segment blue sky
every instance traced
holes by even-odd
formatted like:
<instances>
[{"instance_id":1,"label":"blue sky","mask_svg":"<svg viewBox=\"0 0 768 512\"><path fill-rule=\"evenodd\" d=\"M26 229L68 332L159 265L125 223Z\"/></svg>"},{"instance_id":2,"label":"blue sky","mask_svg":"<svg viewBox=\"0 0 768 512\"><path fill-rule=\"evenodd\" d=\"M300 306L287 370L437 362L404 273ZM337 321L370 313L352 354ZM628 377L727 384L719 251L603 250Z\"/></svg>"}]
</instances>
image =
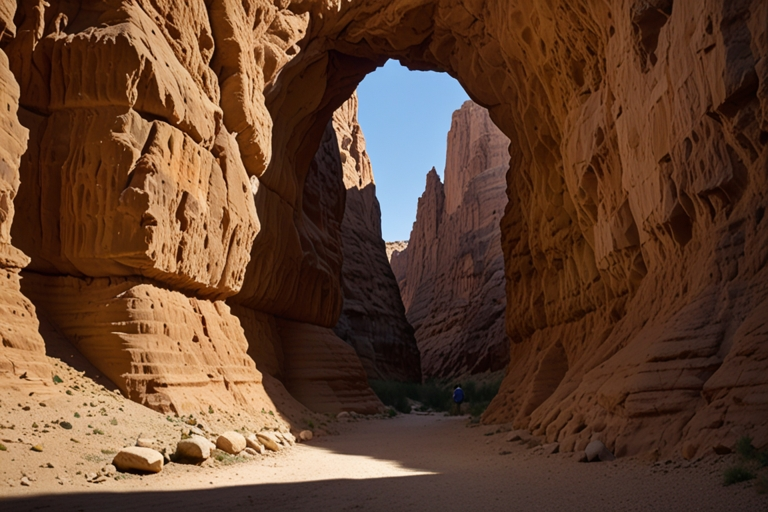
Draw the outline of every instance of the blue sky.
<instances>
[{"instance_id":1,"label":"blue sky","mask_svg":"<svg viewBox=\"0 0 768 512\"><path fill-rule=\"evenodd\" d=\"M443 73L410 71L395 61L389 61L385 66L368 75L358 88L360 124L364 133L376 183L376 189L382 212L382 230L384 241L408 240L416 214L417 202L424 190L427 172L434 166L442 178L445 164L446 138L451 125L451 115L469 98L457 81Z\"/></svg>"}]
</instances>

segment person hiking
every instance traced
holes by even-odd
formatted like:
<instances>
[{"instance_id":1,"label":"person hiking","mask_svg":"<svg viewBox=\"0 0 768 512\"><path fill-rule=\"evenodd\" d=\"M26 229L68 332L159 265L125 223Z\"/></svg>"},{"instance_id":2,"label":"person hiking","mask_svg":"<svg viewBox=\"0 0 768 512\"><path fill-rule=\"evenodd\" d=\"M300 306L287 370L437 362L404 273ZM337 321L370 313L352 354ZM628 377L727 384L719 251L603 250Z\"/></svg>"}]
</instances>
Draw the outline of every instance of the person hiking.
<instances>
[{"instance_id":1,"label":"person hiking","mask_svg":"<svg viewBox=\"0 0 768 512\"><path fill-rule=\"evenodd\" d=\"M453 392L453 400L455 404L456 415L461 415L461 405L464 400L464 393L460 385L456 385Z\"/></svg>"}]
</instances>

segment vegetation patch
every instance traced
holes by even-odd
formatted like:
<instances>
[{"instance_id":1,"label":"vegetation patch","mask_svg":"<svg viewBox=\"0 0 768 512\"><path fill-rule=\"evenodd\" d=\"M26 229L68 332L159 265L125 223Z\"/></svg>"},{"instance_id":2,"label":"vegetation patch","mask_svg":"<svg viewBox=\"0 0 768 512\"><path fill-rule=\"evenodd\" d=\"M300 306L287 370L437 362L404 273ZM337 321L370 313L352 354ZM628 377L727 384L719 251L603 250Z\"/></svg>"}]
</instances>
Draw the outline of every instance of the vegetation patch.
<instances>
[{"instance_id":1,"label":"vegetation patch","mask_svg":"<svg viewBox=\"0 0 768 512\"><path fill-rule=\"evenodd\" d=\"M248 460L246 457L236 455L232 455L225 452L221 450L214 450L212 453L213 458L218 462L223 465L230 465L245 462Z\"/></svg>"},{"instance_id":2,"label":"vegetation patch","mask_svg":"<svg viewBox=\"0 0 768 512\"><path fill-rule=\"evenodd\" d=\"M478 418L485 410L500 388L501 378L492 381L478 382L471 380L461 382L439 381L434 380L423 383L404 382L373 380L368 382L383 404L399 412L407 414L411 412L413 407L422 412L430 411L437 412L454 412L454 404L452 399L453 389L456 384L461 385L465 395L465 401L462 407L462 413L468 413L474 418Z\"/></svg>"},{"instance_id":3,"label":"vegetation patch","mask_svg":"<svg viewBox=\"0 0 768 512\"><path fill-rule=\"evenodd\" d=\"M768 471L764 470L768 467L768 449L758 450L752 443L752 438L749 436L743 436L736 441L735 450L740 459L739 463L728 468L724 472L724 485L726 486L741 482L757 479L755 486L758 493L763 494L768 492Z\"/></svg>"}]
</instances>

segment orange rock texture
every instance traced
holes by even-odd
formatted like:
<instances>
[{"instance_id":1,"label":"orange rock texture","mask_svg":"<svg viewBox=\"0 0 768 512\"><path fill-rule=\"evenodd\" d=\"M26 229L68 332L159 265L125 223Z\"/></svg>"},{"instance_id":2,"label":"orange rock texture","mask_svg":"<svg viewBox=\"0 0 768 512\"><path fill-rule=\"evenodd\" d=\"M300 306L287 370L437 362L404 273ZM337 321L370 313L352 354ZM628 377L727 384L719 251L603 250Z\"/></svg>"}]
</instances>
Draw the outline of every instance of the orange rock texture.
<instances>
[{"instance_id":1,"label":"orange rock texture","mask_svg":"<svg viewBox=\"0 0 768 512\"><path fill-rule=\"evenodd\" d=\"M168 327L170 333L193 334L205 319L236 329L220 301L284 320L332 329L342 309L340 225L343 219L344 178L318 174L315 158L334 111L348 99L362 78L390 57L412 68L445 71L457 79L511 141L507 192L509 200L501 225L511 362L501 391L483 420L510 421L560 442L562 450L579 449L596 436L618 455L677 452L692 457L751 433L757 445L768 445L768 231L765 227L768 110L768 4L762 0L627 0L534 2L530 0L137 0L1 2L0 84L4 100L0 234L4 268L2 375L43 373L32 305L18 294L17 275L25 260L10 247L11 240L31 258L29 269L87 311L114 305L116 325L141 326L156 300L166 305L168 319L197 318L186 330ZM241 342L211 338L221 358L201 363L213 386L227 375L256 384L261 374L245 359L248 349ZM141 365L153 352L143 348L109 360L129 360L144 376L130 382L176 382L154 373L174 361ZM159 322L134 343L166 354L191 341L166 336ZM64 333L78 321L52 310Z\"/></svg>"},{"instance_id":2,"label":"orange rock texture","mask_svg":"<svg viewBox=\"0 0 768 512\"><path fill-rule=\"evenodd\" d=\"M25 151L29 133L20 123L17 115L20 92L19 86L10 69L7 54L0 50L0 101L8 106L0 115L0 211L0 336L2 340L0 347L0 386L38 385L50 381L51 369L45 358L44 342L38 331L39 325L34 306L20 291L20 270L29 263L29 258L11 243L11 230L15 215L15 200L20 184L19 167L21 158ZM0 6L0 31L5 40L15 37L16 27L13 21L15 6L10 2L2 2Z\"/></svg>"},{"instance_id":3,"label":"orange rock texture","mask_svg":"<svg viewBox=\"0 0 768 512\"><path fill-rule=\"evenodd\" d=\"M416 220L406 249L392 254L392 267L396 272L408 320L416 331L416 339L421 353L422 371L425 378L452 378L489 371L504 370L509 360L509 342L505 332L504 264L499 226L507 201L505 190L509 140L492 123L485 109L470 101L454 113L448 139L444 185L434 169L428 173L425 192L419 200Z\"/></svg>"},{"instance_id":4,"label":"orange rock texture","mask_svg":"<svg viewBox=\"0 0 768 512\"><path fill-rule=\"evenodd\" d=\"M354 348L370 379L421 382L420 356L412 326L408 323L397 282L388 261L387 249L381 235L381 210L377 199L372 167L365 148L365 139L357 119L357 96L356 94L334 113L333 123L338 139L346 190L346 204L341 230L343 254L342 278L343 300L342 313L334 329L335 333Z\"/></svg>"}]
</instances>

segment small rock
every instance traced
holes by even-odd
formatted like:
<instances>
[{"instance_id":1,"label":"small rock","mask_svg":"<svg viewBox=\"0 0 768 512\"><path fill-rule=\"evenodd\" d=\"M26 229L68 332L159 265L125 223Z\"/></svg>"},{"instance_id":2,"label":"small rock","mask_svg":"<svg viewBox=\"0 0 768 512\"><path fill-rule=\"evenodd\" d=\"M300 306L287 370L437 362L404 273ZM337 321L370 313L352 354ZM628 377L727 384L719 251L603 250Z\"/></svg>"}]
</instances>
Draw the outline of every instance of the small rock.
<instances>
[{"instance_id":1,"label":"small rock","mask_svg":"<svg viewBox=\"0 0 768 512\"><path fill-rule=\"evenodd\" d=\"M304 430L299 433L299 439L303 442L309 441L313 439L313 432L309 430Z\"/></svg>"},{"instance_id":2,"label":"small rock","mask_svg":"<svg viewBox=\"0 0 768 512\"><path fill-rule=\"evenodd\" d=\"M66 421L62 421L59 423L60 427L61 427L65 429L70 430L73 428L72 424Z\"/></svg>"},{"instance_id":3,"label":"small rock","mask_svg":"<svg viewBox=\"0 0 768 512\"><path fill-rule=\"evenodd\" d=\"M255 449L248 447L246 447L242 452L251 456L255 456L259 454Z\"/></svg>"},{"instance_id":4,"label":"small rock","mask_svg":"<svg viewBox=\"0 0 768 512\"><path fill-rule=\"evenodd\" d=\"M155 439L140 436L137 440L135 446L139 447L150 448L154 448L156 441Z\"/></svg>"},{"instance_id":5,"label":"small rock","mask_svg":"<svg viewBox=\"0 0 768 512\"><path fill-rule=\"evenodd\" d=\"M112 463L116 468L122 471L135 470L156 473L160 472L163 467L163 458L162 454L155 450L149 448L139 447L127 447L119 451L115 456Z\"/></svg>"},{"instance_id":6,"label":"small rock","mask_svg":"<svg viewBox=\"0 0 768 512\"><path fill-rule=\"evenodd\" d=\"M282 432L281 434L283 438L290 446L294 446L296 443L296 439L294 435L293 437L293 434L289 432Z\"/></svg>"},{"instance_id":7,"label":"small rock","mask_svg":"<svg viewBox=\"0 0 768 512\"><path fill-rule=\"evenodd\" d=\"M348 419L351 417L349 412L345 411L343 411L337 414L337 419Z\"/></svg>"},{"instance_id":8,"label":"small rock","mask_svg":"<svg viewBox=\"0 0 768 512\"><path fill-rule=\"evenodd\" d=\"M43 450L43 446L38 444L31 447L31 450L37 452L42 452Z\"/></svg>"},{"instance_id":9,"label":"small rock","mask_svg":"<svg viewBox=\"0 0 768 512\"><path fill-rule=\"evenodd\" d=\"M115 466L111 464L109 464L101 468L101 469L99 473L104 476L107 477L113 476L116 472L117 471Z\"/></svg>"},{"instance_id":10,"label":"small rock","mask_svg":"<svg viewBox=\"0 0 768 512\"><path fill-rule=\"evenodd\" d=\"M541 446L542 453L546 455L550 455L553 454L558 453L559 449L559 443L555 442L553 443L549 443Z\"/></svg>"},{"instance_id":11,"label":"small rock","mask_svg":"<svg viewBox=\"0 0 768 512\"><path fill-rule=\"evenodd\" d=\"M176 448L176 455L183 460L187 461L198 462L209 459L211 454L212 444L207 439L197 436L193 436L193 437L179 441Z\"/></svg>"},{"instance_id":12,"label":"small rock","mask_svg":"<svg viewBox=\"0 0 768 512\"><path fill-rule=\"evenodd\" d=\"M718 455L725 455L729 454L733 451L730 447L720 444L717 445L713 447L714 452Z\"/></svg>"},{"instance_id":13,"label":"small rock","mask_svg":"<svg viewBox=\"0 0 768 512\"><path fill-rule=\"evenodd\" d=\"M499 451L499 455L508 455L512 453L511 451L505 450L504 451L503 449Z\"/></svg>"},{"instance_id":14,"label":"small rock","mask_svg":"<svg viewBox=\"0 0 768 512\"><path fill-rule=\"evenodd\" d=\"M513 442L518 441L525 442L531 439L530 433L524 430L517 430L510 432L506 439L507 442Z\"/></svg>"},{"instance_id":15,"label":"small rock","mask_svg":"<svg viewBox=\"0 0 768 512\"><path fill-rule=\"evenodd\" d=\"M27 476L21 478L20 483L23 486L31 486L31 482Z\"/></svg>"},{"instance_id":16,"label":"small rock","mask_svg":"<svg viewBox=\"0 0 768 512\"><path fill-rule=\"evenodd\" d=\"M276 452L280 450L277 438L275 436L272 432L261 432L256 434L258 441L271 451Z\"/></svg>"},{"instance_id":17,"label":"small rock","mask_svg":"<svg viewBox=\"0 0 768 512\"><path fill-rule=\"evenodd\" d=\"M197 435L203 437L205 437L205 432L196 426L192 426L187 429L188 430L188 434L186 435Z\"/></svg>"},{"instance_id":18,"label":"small rock","mask_svg":"<svg viewBox=\"0 0 768 512\"><path fill-rule=\"evenodd\" d=\"M585 452L588 462L592 462L596 460L605 461L611 461L615 460L615 457L600 440L594 440L587 445Z\"/></svg>"},{"instance_id":19,"label":"small rock","mask_svg":"<svg viewBox=\"0 0 768 512\"><path fill-rule=\"evenodd\" d=\"M85 479L85 480L89 481L93 480L98 477L98 474L96 473L85 473L84 477Z\"/></svg>"},{"instance_id":20,"label":"small rock","mask_svg":"<svg viewBox=\"0 0 768 512\"><path fill-rule=\"evenodd\" d=\"M245 450L250 449L261 455L265 454L265 447L259 442L257 437L253 433L246 438L247 449Z\"/></svg>"},{"instance_id":21,"label":"small rock","mask_svg":"<svg viewBox=\"0 0 768 512\"><path fill-rule=\"evenodd\" d=\"M92 483L96 484L101 483L107 481L107 477L106 477L102 475L98 475L98 476L90 481Z\"/></svg>"},{"instance_id":22,"label":"small rock","mask_svg":"<svg viewBox=\"0 0 768 512\"><path fill-rule=\"evenodd\" d=\"M216 444L217 448L229 454L236 455L246 448L246 440L244 436L237 432L233 431L223 432L217 439Z\"/></svg>"},{"instance_id":23,"label":"small rock","mask_svg":"<svg viewBox=\"0 0 768 512\"><path fill-rule=\"evenodd\" d=\"M50 462L49 462L43 467L50 468L54 468L54 465Z\"/></svg>"}]
</instances>

